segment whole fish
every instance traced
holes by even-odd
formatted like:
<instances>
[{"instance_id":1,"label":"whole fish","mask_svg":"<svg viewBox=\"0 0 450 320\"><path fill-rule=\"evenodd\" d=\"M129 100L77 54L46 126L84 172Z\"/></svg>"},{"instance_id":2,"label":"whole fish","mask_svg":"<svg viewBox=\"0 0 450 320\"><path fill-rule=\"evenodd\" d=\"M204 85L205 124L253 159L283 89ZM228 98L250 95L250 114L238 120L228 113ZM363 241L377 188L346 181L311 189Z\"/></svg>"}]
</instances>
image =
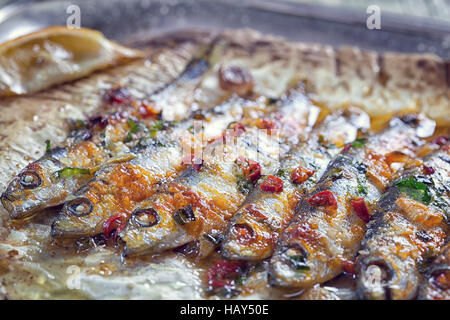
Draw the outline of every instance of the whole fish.
<instances>
[{"instance_id":1,"label":"whole fish","mask_svg":"<svg viewBox=\"0 0 450 320\"><path fill-rule=\"evenodd\" d=\"M238 119L257 112L253 109L262 108L258 98L265 89L266 78L259 76L257 80L252 77L253 70L242 66L248 65L253 67L256 56L258 57L255 71L263 65L267 75L271 75L270 68L278 69L280 65L277 59L280 53L276 51L267 53L265 45L257 42L243 43L237 46L235 41L224 36L215 39L212 49L208 51L211 61L210 66L203 76L202 83L193 90L184 90L171 91L167 88L155 97L151 102L158 106L158 99L166 99L171 108L162 108L162 117L167 120L178 119L176 115L189 116L202 120L204 124L204 134L205 138L221 133L231 119ZM95 219L96 210L93 211L82 219L64 214L54 223L54 236L65 237L63 236L91 235L100 230L100 225L96 225L95 229L88 230L92 222L85 222L90 218ZM202 119L209 110L225 98L231 100L236 96L242 95L249 101L251 106L247 107L244 100L237 100L237 106L230 109L227 106L220 116L216 115L211 117L214 123L208 123L211 119ZM99 214L99 216L95 221L101 225L100 221L115 226L118 222L110 223L111 219L115 219L117 214L121 215L120 219L124 220L128 213L122 211L120 206L115 210L111 209L108 215ZM287 126L291 131L300 126L305 127L308 122L315 121L313 112L309 118L303 118L301 122ZM295 122L295 117L303 117L303 114L296 114L294 117L290 116L285 122ZM170 161L178 167L177 156L172 155ZM188 72L190 78L199 76L198 72ZM97 192L108 194L107 189L103 188ZM238 66L229 63L235 60L239 60ZM304 101L296 98L296 103L304 103ZM262 102L263 110L266 106L265 102ZM186 105L190 108L191 113L186 109ZM278 98L275 93L271 98ZM83 188L85 193L90 188ZM65 233L64 229L71 230ZM96 177L101 177L100 172ZM238 114L242 111L243 115Z\"/></svg>"},{"instance_id":2,"label":"whole fish","mask_svg":"<svg viewBox=\"0 0 450 320\"><path fill-rule=\"evenodd\" d=\"M185 159L185 155L190 155L193 146L189 144L193 136L189 131L193 128L191 119L179 123L175 122L160 122L157 127L150 130L131 151L132 159L118 163L107 164L99 169L95 174L94 178L67 199L62 210L52 226L52 236L57 237L72 237L93 236L103 232L107 236L129 217L137 203L141 202L151 196L159 185L168 181L186 166L186 162L190 163L192 159ZM217 130L221 128L226 129L227 125L240 119L242 115L242 109L250 105L260 108L264 101L258 100L251 102L245 99L235 97L214 108L202 114L204 134L196 137L207 140L215 136Z\"/></svg>"},{"instance_id":3,"label":"whole fish","mask_svg":"<svg viewBox=\"0 0 450 320\"><path fill-rule=\"evenodd\" d=\"M398 179L394 180L390 187L378 202L375 216L368 226L368 231L362 242L362 249L357 260L357 286L359 297L369 299L411 299L416 297L421 278L420 270L430 257L437 255L443 246L447 237L450 199L450 155L447 149L430 154L422 164L413 163Z\"/></svg>"},{"instance_id":4,"label":"whole fish","mask_svg":"<svg viewBox=\"0 0 450 320\"><path fill-rule=\"evenodd\" d=\"M92 174L98 166L114 157L127 153L128 149L123 143L134 138L139 128L136 123L138 119L144 123L151 123L159 112L173 102L173 99L167 100L172 95L177 96L181 92L192 92L200 82L209 65L206 59L195 58L189 62L187 59L193 57L194 51L191 56L187 56L182 59L178 59L176 63L184 63L187 67L176 79L172 78L173 84L169 85L160 81L155 81L145 89L155 91L148 99L142 102L135 99L130 92L131 88L116 87L103 93L103 99L105 104L102 108L110 113L93 115L88 121L75 121L73 130L67 139L65 147L59 147L46 153L43 157L30 164L12 180L1 198L3 205L8 211L12 219L23 219L31 216L41 209L63 203L64 199L92 178ZM155 72L161 74L161 70L155 67ZM186 115L187 110L182 110L182 114ZM184 95L180 99L187 100Z\"/></svg>"},{"instance_id":5,"label":"whole fish","mask_svg":"<svg viewBox=\"0 0 450 320\"><path fill-rule=\"evenodd\" d=\"M274 141L269 134L261 135L260 125L267 125L274 119L279 120L281 137L296 130L296 134L307 131L311 124L310 120L317 114L317 108L310 104L303 94L293 90L278 105L276 111L266 113L273 118L249 120L243 132L234 138L244 147L233 148L233 144L212 142L207 153L211 155L200 168L189 168L173 181L163 186L152 196L140 204L133 213L125 228L119 235L125 243L124 256L156 253L183 245L191 241L207 239L215 245L223 235L230 220L244 201L253 184L265 171L270 172L278 165L278 141ZM269 174L265 179L276 188L277 178ZM296 122L292 120L300 118L301 121ZM224 141L228 141L230 137L226 136ZM274 131L274 126L269 126Z\"/></svg>"},{"instance_id":6,"label":"whole fish","mask_svg":"<svg viewBox=\"0 0 450 320\"><path fill-rule=\"evenodd\" d=\"M436 300L450 300L450 244L447 244L437 258L433 261L431 265L427 266L427 270L425 274L425 277L421 284L419 292L419 299Z\"/></svg>"},{"instance_id":7,"label":"whole fish","mask_svg":"<svg viewBox=\"0 0 450 320\"><path fill-rule=\"evenodd\" d=\"M365 140L358 139L344 147L341 153L332 160L317 184L298 202L296 215L283 233L270 261L270 273L272 284L276 286L306 288L333 278L341 273L345 265L352 263L366 230L366 224L370 218L370 208L382 192L380 191L392 177L390 162L403 160L404 154L413 154L420 144L417 131L429 119L414 115L406 115L400 118L394 118L386 130Z\"/></svg>"},{"instance_id":8,"label":"whole fish","mask_svg":"<svg viewBox=\"0 0 450 320\"><path fill-rule=\"evenodd\" d=\"M260 182L248 197L245 204L235 215L222 244L222 253L226 258L256 261L271 257L279 235L290 221L294 213L294 209L300 196L312 187L316 178L321 176L332 156L338 153L344 145L355 140L359 129L368 130L370 125L370 120L367 114L356 108L350 108L329 115L316 127L311 135L307 136L305 140L293 145L290 151L281 158L280 165L277 175L283 182L283 190L279 192L271 192L263 191Z\"/></svg>"}]
</instances>

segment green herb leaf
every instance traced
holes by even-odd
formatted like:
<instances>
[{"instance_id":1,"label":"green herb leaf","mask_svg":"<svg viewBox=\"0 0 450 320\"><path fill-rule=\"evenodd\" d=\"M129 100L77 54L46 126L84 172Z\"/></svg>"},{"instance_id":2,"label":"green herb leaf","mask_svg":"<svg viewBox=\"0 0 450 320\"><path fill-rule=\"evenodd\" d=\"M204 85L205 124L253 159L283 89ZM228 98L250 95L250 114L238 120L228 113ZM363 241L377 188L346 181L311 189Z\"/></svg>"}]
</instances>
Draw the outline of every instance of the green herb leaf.
<instances>
[{"instance_id":1,"label":"green herb leaf","mask_svg":"<svg viewBox=\"0 0 450 320\"><path fill-rule=\"evenodd\" d=\"M366 187L361 184L358 184L357 188L357 192L362 195L367 195L368 192Z\"/></svg>"},{"instance_id":2,"label":"green herb leaf","mask_svg":"<svg viewBox=\"0 0 450 320\"><path fill-rule=\"evenodd\" d=\"M45 141L46 145L46 153L50 152L51 148L50 140L47 140Z\"/></svg>"},{"instance_id":3,"label":"green herb leaf","mask_svg":"<svg viewBox=\"0 0 450 320\"><path fill-rule=\"evenodd\" d=\"M277 170L276 176L280 177L281 178L288 178L289 176L288 171L285 169L281 168Z\"/></svg>"},{"instance_id":4,"label":"green herb leaf","mask_svg":"<svg viewBox=\"0 0 450 320\"><path fill-rule=\"evenodd\" d=\"M55 175L59 178L69 178L75 176L83 175L86 174L90 174L90 170L83 168L66 167L61 170L55 172Z\"/></svg>"},{"instance_id":5,"label":"green herb leaf","mask_svg":"<svg viewBox=\"0 0 450 320\"><path fill-rule=\"evenodd\" d=\"M140 131L140 124L135 122L133 119L129 118L128 119L128 123L130 127L130 132L133 133L138 133L136 132Z\"/></svg>"},{"instance_id":6,"label":"green herb leaf","mask_svg":"<svg viewBox=\"0 0 450 320\"><path fill-rule=\"evenodd\" d=\"M242 175L237 175L237 187L239 191L243 194L248 194L252 188L253 186L253 184L249 179Z\"/></svg>"},{"instance_id":7,"label":"green herb leaf","mask_svg":"<svg viewBox=\"0 0 450 320\"><path fill-rule=\"evenodd\" d=\"M431 195L429 191L428 187L425 183L417 181L415 177L411 176L407 178L396 182L395 185L400 191L409 195L413 199L421 202L425 204L429 204L431 200Z\"/></svg>"},{"instance_id":8,"label":"green herb leaf","mask_svg":"<svg viewBox=\"0 0 450 320\"><path fill-rule=\"evenodd\" d=\"M367 141L367 139L363 138L358 138L352 143L352 147L355 148L363 147Z\"/></svg>"}]
</instances>

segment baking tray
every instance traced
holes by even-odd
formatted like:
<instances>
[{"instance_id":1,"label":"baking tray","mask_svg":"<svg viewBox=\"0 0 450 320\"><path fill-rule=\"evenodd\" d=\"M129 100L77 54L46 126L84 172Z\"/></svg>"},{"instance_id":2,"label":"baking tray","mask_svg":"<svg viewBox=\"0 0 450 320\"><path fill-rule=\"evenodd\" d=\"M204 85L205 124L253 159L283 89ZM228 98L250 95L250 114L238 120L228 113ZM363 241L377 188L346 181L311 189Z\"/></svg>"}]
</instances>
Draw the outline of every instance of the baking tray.
<instances>
[{"instance_id":1,"label":"baking tray","mask_svg":"<svg viewBox=\"0 0 450 320\"><path fill-rule=\"evenodd\" d=\"M264 33L279 35L294 41L316 42L335 46L350 45L377 51L415 52L419 53L430 52L446 59L450 58L450 25L432 20L381 12L381 30L369 30L366 26L367 13L364 9L335 8L316 5L299 4L277 1L256 0L252 1L240 0L215 1L207 0L170 0L166 1L146 0L88 0L54 1L16 1L0 10L0 42L10 39L49 25L65 25L68 15L65 10L71 5L79 5L81 13L81 26L100 30L110 38L124 42L139 36L181 29L193 29L253 28Z\"/></svg>"}]
</instances>

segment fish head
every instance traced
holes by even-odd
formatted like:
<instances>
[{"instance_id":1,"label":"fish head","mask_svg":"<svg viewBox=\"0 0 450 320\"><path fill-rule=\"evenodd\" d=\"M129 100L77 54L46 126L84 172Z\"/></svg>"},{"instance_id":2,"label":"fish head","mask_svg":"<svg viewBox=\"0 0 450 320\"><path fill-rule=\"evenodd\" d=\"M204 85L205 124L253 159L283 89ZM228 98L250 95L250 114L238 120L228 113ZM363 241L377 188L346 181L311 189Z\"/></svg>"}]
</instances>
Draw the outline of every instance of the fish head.
<instances>
[{"instance_id":1,"label":"fish head","mask_svg":"<svg viewBox=\"0 0 450 320\"><path fill-rule=\"evenodd\" d=\"M357 290L359 295L365 299L376 300L396 300L411 299L415 294L419 281L419 276L407 261L395 261L400 259L400 257L371 255L360 259L357 265Z\"/></svg>"},{"instance_id":2,"label":"fish head","mask_svg":"<svg viewBox=\"0 0 450 320\"><path fill-rule=\"evenodd\" d=\"M88 236L94 236L103 232L105 222L111 217L120 212L120 208L112 195L108 193L96 192L101 187L108 187L103 181L91 181L73 195L67 198L59 215L52 225L52 236L56 238L70 238Z\"/></svg>"},{"instance_id":3,"label":"fish head","mask_svg":"<svg viewBox=\"0 0 450 320\"><path fill-rule=\"evenodd\" d=\"M125 257L149 253L156 253L168 248L174 248L177 241L182 241L184 232L172 215L174 208L170 205L171 201L168 198L172 196L168 194L156 195L155 196L140 204L138 208L133 211L124 230L118 235L125 243L123 254Z\"/></svg>"},{"instance_id":4,"label":"fish head","mask_svg":"<svg viewBox=\"0 0 450 320\"><path fill-rule=\"evenodd\" d=\"M238 259L253 260L257 261L271 256L275 241L270 227L256 220L250 215L244 215L242 219L238 219L230 225L229 229L222 244L222 255L229 259Z\"/></svg>"},{"instance_id":5,"label":"fish head","mask_svg":"<svg viewBox=\"0 0 450 320\"><path fill-rule=\"evenodd\" d=\"M1 196L1 201L4 207L10 214L11 219L23 219L28 218L40 210L50 206L57 205L65 195L64 181L59 180L54 173L63 168L61 164L50 157L46 157L30 164L17 175L9 184L7 188Z\"/></svg>"},{"instance_id":6,"label":"fish head","mask_svg":"<svg viewBox=\"0 0 450 320\"><path fill-rule=\"evenodd\" d=\"M287 241L277 249L271 261L271 269L269 273L271 279L270 283L274 286L289 287L309 287L314 279L319 278L320 272L323 271L324 264L314 257L313 252L306 247L301 241Z\"/></svg>"}]
</instances>

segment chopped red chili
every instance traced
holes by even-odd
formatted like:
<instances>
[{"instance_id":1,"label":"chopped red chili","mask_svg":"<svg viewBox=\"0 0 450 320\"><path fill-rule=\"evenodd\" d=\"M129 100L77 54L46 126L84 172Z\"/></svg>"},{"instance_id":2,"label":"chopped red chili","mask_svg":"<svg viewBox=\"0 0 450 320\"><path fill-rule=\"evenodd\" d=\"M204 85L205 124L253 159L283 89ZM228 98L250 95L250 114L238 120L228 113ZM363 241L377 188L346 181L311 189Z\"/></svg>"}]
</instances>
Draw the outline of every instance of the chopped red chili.
<instances>
[{"instance_id":1,"label":"chopped red chili","mask_svg":"<svg viewBox=\"0 0 450 320\"><path fill-rule=\"evenodd\" d=\"M351 204L355 212L358 216L362 220L366 223L369 222L370 216L369 212L364 199L360 198L352 200L351 199Z\"/></svg>"},{"instance_id":2,"label":"chopped red chili","mask_svg":"<svg viewBox=\"0 0 450 320\"><path fill-rule=\"evenodd\" d=\"M131 95L127 89L122 87L118 87L120 88L115 88L110 90L105 93L104 97L106 102L114 104L125 104L130 103L132 99Z\"/></svg>"},{"instance_id":3,"label":"chopped red chili","mask_svg":"<svg viewBox=\"0 0 450 320\"><path fill-rule=\"evenodd\" d=\"M300 166L296 168L291 172L291 180L292 182L300 184L304 182L316 172L313 170L309 170Z\"/></svg>"},{"instance_id":4,"label":"chopped red chili","mask_svg":"<svg viewBox=\"0 0 450 320\"><path fill-rule=\"evenodd\" d=\"M249 178L250 181L253 182L260 178L261 174L261 167L259 163L250 159L244 158L246 157L239 156L236 160L238 164L240 164L244 175Z\"/></svg>"},{"instance_id":5,"label":"chopped red chili","mask_svg":"<svg viewBox=\"0 0 450 320\"><path fill-rule=\"evenodd\" d=\"M276 122L273 121L268 119L263 119L259 125L258 124L258 128L263 129L274 129L278 127L276 123Z\"/></svg>"},{"instance_id":6,"label":"chopped red chili","mask_svg":"<svg viewBox=\"0 0 450 320\"><path fill-rule=\"evenodd\" d=\"M261 191L265 192L278 193L283 191L283 181L279 178L273 175L268 175L265 180L261 183L260 187Z\"/></svg>"},{"instance_id":7,"label":"chopped red chili","mask_svg":"<svg viewBox=\"0 0 450 320\"><path fill-rule=\"evenodd\" d=\"M337 201L332 192L330 191L322 191L312 196L308 199L308 203L313 206L324 206L329 207L329 206L333 207L337 207Z\"/></svg>"},{"instance_id":8,"label":"chopped red chili","mask_svg":"<svg viewBox=\"0 0 450 320\"><path fill-rule=\"evenodd\" d=\"M241 275L245 266L245 262L229 261L217 261L214 266L208 268L207 272L207 276L208 284L214 289L221 288L227 286L232 286L235 280L237 280Z\"/></svg>"},{"instance_id":9,"label":"chopped red chili","mask_svg":"<svg viewBox=\"0 0 450 320\"><path fill-rule=\"evenodd\" d=\"M435 137L432 141L432 143L436 144L442 147L443 146L449 142L449 137L444 135L439 136Z\"/></svg>"},{"instance_id":10,"label":"chopped red chili","mask_svg":"<svg viewBox=\"0 0 450 320\"><path fill-rule=\"evenodd\" d=\"M153 104L142 102L138 109L138 111L139 113L142 118L154 118L159 112L155 109L155 105Z\"/></svg>"},{"instance_id":11,"label":"chopped red chili","mask_svg":"<svg viewBox=\"0 0 450 320\"><path fill-rule=\"evenodd\" d=\"M356 274L355 273L355 263L353 261L347 260L345 261L343 261L341 265L345 273L352 275Z\"/></svg>"},{"instance_id":12,"label":"chopped red chili","mask_svg":"<svg viewBox=\"0 0 450 320\"><path fill-rule=\"evenodd\" d=\"M103 234L106 239L113 237L114 241L117 239L117 235L125 228L126 224L126 217L122 214L118 214L111 217L104 222L103 227Z\"/></svg>"},{"instance_id":13,"label":"chopped red chili","mask_svg":"<svg viewBox=\"0 0 450 320\"><path fill-rule=\"evenodd\" d=\"M245 126L242 123L238 122L233 127L233 131L232 135L237 137L243 134L246 130Z\"/></svg>"},{"instance_id":14,"label":"chopped red chili","mask_svg":"<svg viewBox=\"0 0 450 320\"><path fill-rule=\"evenodd\" d=\"M435 172L434 168L425 164L423 164L423 170L424 174L429 175L435 174L433 173Z\"/></svg>"},{"instance_id":15,"label":"chopped red chili","mask_svg":"<svg viewBox=\"0 0 450 320\"><path fill-rule=\"evenodd\" d=\"M345 154L346 153L351 149L352 145L351 143L347 144L346 144L342 150L340 152L341 154Z\"/></svg>"},{"instance_id":16,"label":"chopped red chili","mask_svg":"<svg viewBox=\"0 0 450 320\"><path fill-rule=\"evenodd\" d=\"M227 136L230 137L238 137L242 135L246 130L245 126L242 123L238 122L240 123L235 123L231 129L232 130L227 130L223 133L221 137L212 140L214 140L215 141L220 139L221 138L224 144L226 141Z\"/></svg>"}]
</instances>

